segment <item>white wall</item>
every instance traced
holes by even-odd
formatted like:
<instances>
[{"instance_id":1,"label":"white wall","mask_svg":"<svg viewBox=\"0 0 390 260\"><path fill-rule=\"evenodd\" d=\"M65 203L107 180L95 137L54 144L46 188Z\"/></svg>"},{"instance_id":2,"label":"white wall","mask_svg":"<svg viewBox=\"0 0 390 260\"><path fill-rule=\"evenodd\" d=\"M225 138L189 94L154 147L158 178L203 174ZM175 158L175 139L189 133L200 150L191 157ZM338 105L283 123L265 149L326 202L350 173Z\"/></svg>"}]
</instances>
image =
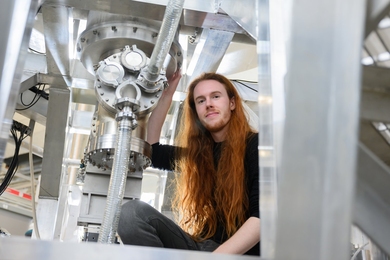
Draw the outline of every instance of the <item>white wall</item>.
<instances>
[{"instance_id":1,"label":"white wall","mask_svg":"<svg viewBox=\"0 0 390 260\"><path fill-rule=\"evenodd\" d=\"M24 236L25 233L29 228L30 223L32 219L29 217L3 209L0 209L0 227L6 229L11 235L12 236Z\"/></svg>"}]
</instances>

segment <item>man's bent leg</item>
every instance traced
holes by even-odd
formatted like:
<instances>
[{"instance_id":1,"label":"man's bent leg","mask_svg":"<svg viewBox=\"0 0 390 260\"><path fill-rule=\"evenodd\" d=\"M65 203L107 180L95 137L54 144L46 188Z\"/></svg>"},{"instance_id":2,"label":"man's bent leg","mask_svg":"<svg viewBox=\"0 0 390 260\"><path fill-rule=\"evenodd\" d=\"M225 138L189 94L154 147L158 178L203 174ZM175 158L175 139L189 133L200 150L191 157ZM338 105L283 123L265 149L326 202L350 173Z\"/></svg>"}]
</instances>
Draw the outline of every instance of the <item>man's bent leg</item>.
<instances>
[{"instance_id":1,"label":"man's bent leg","mask_svg":"<svg viewBox=\"0 0 390 260\"><path fill-rule=\"evenodd\" d=\"M196 243L191 239L192 238L170 219L165 216L148 204L138 200L133 200L126 203L122 206L118 229L118 233L123 243L128 244L146 246L194 250L199 250Z\"/></svg>"}]
</instances>

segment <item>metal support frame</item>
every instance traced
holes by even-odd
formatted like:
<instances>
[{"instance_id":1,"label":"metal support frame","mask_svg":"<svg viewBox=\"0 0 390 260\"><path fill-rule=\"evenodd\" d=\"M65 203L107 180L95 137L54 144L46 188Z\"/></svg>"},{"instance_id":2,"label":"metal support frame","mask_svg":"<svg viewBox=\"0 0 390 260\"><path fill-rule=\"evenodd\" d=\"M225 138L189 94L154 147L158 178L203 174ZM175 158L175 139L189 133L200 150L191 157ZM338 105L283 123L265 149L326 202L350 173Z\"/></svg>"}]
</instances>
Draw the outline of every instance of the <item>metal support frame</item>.
<instances>
[{"instance_id":1,"label":"metal support frame","mask_svg":"<svg viewBox=\"0 0 390 260\"><path fill-rule=\"evenodd\" d=\"M40 198L57 199L59 195L60 183L62 171L62 163L64 155L65 139L67 126L69 102L70 102L70 92L68 89L56 88L52 87L50 90L50 97L48 106L44 154L43 153L42 171L41 176L42 176L39 195Z\"/></svg>"},{"instance_id":2,"label":"metal support frame","mask_svg":"<svg viewBox=\"0 0 390 260\"><path fill-rule=\"evenodd\" d=\"M286 41L285 26L283 22L285 7L283 0L262 0L257 2L257 29L258 71L259 81L258 79L259 135L260 199L261 225L261 255L267 258L275 258L275 249L278 196L278 176L280 169L281 148L283 135L282 134L285 116L285 94L284 79L286 71L286 64L285 41Z\"/></svg>"},{"instance_id":3,"label":"metal support frame","mask_svg":"<svg viewBox=\"0 0 390 260\"><path fill-rule=\"evenodd\" d=\"M222 0L221 3L221 8L233 19L243 28L247 31L247 32L253 39L257 39L258 32L256 31L258 27L257 26L258 20L256 16L256 8L247 8L254 5L254 0L243 0L239 1L231 0Z\"/></svg>"},{"instance_id":4,"label":"metal support frame","mask_svg":"<svg viewBox=\"0 0 390 260\"><path fill-rule=\"evenodd\" d=\"M0 84L1 88L0 103L0 161L2 162L11 124L16 102L16 98L19 93L20 82L22 77L22 71L27 53L28 44L34 22L34 18L39 6L40 1L5 0L0 3L1 27L2 36L0 40Z\"/></svg>"},{"instance_id":5,"label":"metal support frame","mask_svg":"<svg viewBox=\"0 0 390 260\"><path fill-rule=\"evenodd\" d=\"M187 79L189 83L195 78L199 76L202 72L213 72L217 71L219 65L235 33L225 31L210 29L204 29L202 33L200 41L204 41L203 45L199 43L196 47L194 55L189 65L188 70L193 69L191 76Z\"/></svg>"},{"instance_id":6,"label":"metal support frame","mask_svg":"<svg viewBox=\"0 0 390 260\"><path fill-rule=\"evenodd\" d=\"M39 196L42 200L44 198L57 200L60 193L60 186L62 171L62 161L64 156L65 140L67 125L70 96L70 90L67 88L72 85L69 76L70 72L69 53L69 23L68 19L70 11L68 7L57 5L48 5L46 4L42 6L42 13L46 37L45 38L47 53L47 59L48 73L54 75L58 75L54 84L51 84L50 93L50 97L48 106L46 126L45 147L42 168L42 177Z\"/></svg>"},{"instance_id":7,"label":"metal support frame","mask_svg":"<svg viewBox=\"0 0 390 260\"><path fill-rule=\"evenodd\" d=\"M69 13L70 11L68 7L57 5L50 5L44 4L42 7L42 12L44 28L46 37L45 38L47 63L48 69L49 74L62 75L70 75L69 48Z\"/></svg>"},{"instance_id":8,"label":"metal support frame","mask_svg":"<svg viewBox=\"0 0 390 260\"><path fill-rule=\"evenodd\" d=\"M163 248L157 248L137 246L125 246L94 243L76 243L53 241L35 240L23 238L11 237L4 238L0 236L0 259L26 259L37 260L46 259L67 260L71 259L75 260L96 259L122 259L128 256L135 260L150 260L154 259L163 260L196 260L200 259L205 260L248 260L259 259L252 256L242 256L222 254L213 254L206 252L183 250L179 250Z\"/></svg>"},{"instance_id":9,"label":"metal support frame","mask_svg":"<svg viewBox=\"0 0 390 260\"><path fill-rule=\"evenodd\" d=\"M286 99L286 118L284 130L283 147L279 186L279 200L275 259L323 260L332 259L347 259L350 252L350 232L352 216L352 204L354 192L355 168L357 149L361 66L360 57L363 36L365 8L366 4L364 0L314 2L310 0L304 0L292 6L290 35L286 83L287 94Z\"/></svg>"}]
</instances>

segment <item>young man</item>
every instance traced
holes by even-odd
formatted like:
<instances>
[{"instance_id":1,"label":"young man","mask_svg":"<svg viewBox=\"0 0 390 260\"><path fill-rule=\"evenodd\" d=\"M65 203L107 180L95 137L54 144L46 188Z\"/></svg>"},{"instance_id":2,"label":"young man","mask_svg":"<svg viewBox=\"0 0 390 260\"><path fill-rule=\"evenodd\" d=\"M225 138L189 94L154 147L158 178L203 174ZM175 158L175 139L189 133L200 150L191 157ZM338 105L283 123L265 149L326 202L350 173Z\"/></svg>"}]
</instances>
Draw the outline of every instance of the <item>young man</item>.
<instances>
[{"instance_id":1,"label":"young man","mask_svg":"<svg viewBox=\"0 0 390 260\"><path fill-rule=\"evenodd\" d=\"M119 235L125 244L208 251L219 253L259 255L260 247L259 188L258 177L259 173L258 156L258 135L250 128L238 93L230 81L223 76L215 73L205 73L190 84L187 97L184 104L184 111L176 147L159 144L160 132L177 86L181 76L177 71L170 80L170 85L164 92L158 104L149 119L147 140L152 146L152 161L153 167L177 171L176 194L173 205L180 218L179 226L147 204L140 201L131 201L123 205L118 231Z\"/></svg>"}]
</instances>

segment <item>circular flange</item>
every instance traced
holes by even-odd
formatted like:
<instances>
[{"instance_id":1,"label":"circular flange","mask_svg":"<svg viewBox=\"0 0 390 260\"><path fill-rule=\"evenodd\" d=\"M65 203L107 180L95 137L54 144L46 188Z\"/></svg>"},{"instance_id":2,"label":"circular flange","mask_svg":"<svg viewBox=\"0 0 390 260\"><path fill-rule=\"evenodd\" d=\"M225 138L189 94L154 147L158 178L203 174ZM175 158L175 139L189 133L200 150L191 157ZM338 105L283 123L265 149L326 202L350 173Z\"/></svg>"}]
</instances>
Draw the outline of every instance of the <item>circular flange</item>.
<instances>
[{"instance_id":1,"label":"circular flange","mask_svg":"<svg viewBox=\"0 0 390 260\"><path fill-rule=\"evenodd\" d=\"M99 63L99 67L96 73L97 78L101 83L110 87L115 87L115 88L121 83L125 73L123 68L119 63L111 61L107 59L104 60Z\"/></svg>"},{"instance_id":2,"label":"circular flange","mask_svg":"<svg viewBox=\"0 0 390 260\"><path fill-rule=\"evenodd\" d=\"M114 158L115 148L99 148L94 150L87 153L88 158L88 162L93 166L101 170L108 170L108 171L112 169L113 160ZM130 150L131 150L132 156L141 159L142 163L139 165L144 169L149 166L150 166L151 162L150 157L151 159L151 146L147 142L143 140L133 136L131 140L131 146ZM139 169L134 169L134 165L130 164L130 171L133 172ZM99 141L96 142L99 143Z\"/></svg>"},{"instance_id":3,"label":"circular flange","mask_svg":"<svg viewBox=\"0 0 390 260\"><path fill-rule=\"evenodd\" d=\"M144 52L140 50L134 44L131 48L127 45L121 55L121 62L123 66L133 72L137 72L141 70L146 64L148 59Z\"/></svg>"},{"instance_id":4,"label":"circular flange","mask_svg":"<svg viewBox=\"0 0 390 260\"><path fill-rule=\"evenodd\" d=\"M137 45L147 57L150 57L153 51L158 36L159 28L154 24L149 24L145 21L140 22L134 21L129 21L127 22L106 22L94 25L86 29L80 36L77 43L77 52L81 61L85 67L91 74L95 75L95 68L99 62L121 49L126 45L130 46ZM181 67L183 60L182 49L177 40L173 40L169 54L171 58L168 64L164 64L167 78L168 78Z\"/></svg>"}]
</instances>

